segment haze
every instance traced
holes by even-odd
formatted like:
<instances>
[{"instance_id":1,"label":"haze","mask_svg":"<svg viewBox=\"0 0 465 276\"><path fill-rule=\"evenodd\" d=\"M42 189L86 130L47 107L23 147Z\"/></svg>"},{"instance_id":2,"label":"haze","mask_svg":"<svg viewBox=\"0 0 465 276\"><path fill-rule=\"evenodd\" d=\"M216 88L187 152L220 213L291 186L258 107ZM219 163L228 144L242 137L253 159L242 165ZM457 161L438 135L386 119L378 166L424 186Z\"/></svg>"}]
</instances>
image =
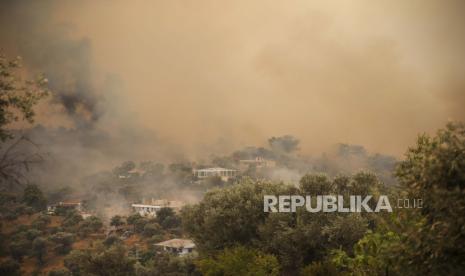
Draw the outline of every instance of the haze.
<instances>
[{"instance_id":1,"label":"haze","mask_svg":"<svg viewBox=\"0 0 465 276\"><path fill-rule=\"evenodd\" d=\"M289 134L299 137L303 153L320 152L332 144L340 142L363 145L371 150L399 156L413 143L418 133L435 131L448 121L465 119L464 105L465 71L465 9L461 1L229 1L5 1L0 4L0 33L3 47L7 53L23 55L27 69L46 72L58 96L40 107L37 123L50 127L62 126L79 129L81 120L116 137L130 133L128 140L142 134L147 147L163 146L165 152L172 151L193 158L212 153L228 153L240 146L264 144L268 137ZM69 98L60 95L80 96L79 104L68 104ZM75 88L82 80L81 72L88 83L81 90ZM74 87L67 92L63 87ZM152 152L146 148L140 152Z\"/></svg>"}]
</instances>

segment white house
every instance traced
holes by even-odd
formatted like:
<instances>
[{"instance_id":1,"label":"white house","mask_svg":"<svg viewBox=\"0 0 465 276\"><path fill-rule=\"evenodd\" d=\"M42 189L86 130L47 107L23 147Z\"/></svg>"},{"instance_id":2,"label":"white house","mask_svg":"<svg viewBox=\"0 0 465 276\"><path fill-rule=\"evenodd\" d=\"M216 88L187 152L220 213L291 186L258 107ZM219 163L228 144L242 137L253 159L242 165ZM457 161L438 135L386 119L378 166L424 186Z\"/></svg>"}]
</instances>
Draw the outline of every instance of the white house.
<instances>
[{"instance_id":1,"label":"white house","mask_svg":"<svg viewBox=\"0 0 465 276\"><path fill-rule=\"evenodd\" d=\"M181 255L192 253L195 247L195 245L192 240L188 239L173 239L165 241L158 243L154 245L161 248L165 251L176 254Z\"/></svg>"},{"instance_id":2,"label":"white house","mask_svg":"<svg viewBox=\"0 0 465 276\"><path fill-rule=\"evenodd\" d=\"M57 209L70 210L75 210L79 212L83 211L82 210L82 205L80 201L75 201L77 202L61 202L47 206L47 212L49 215L53 215L56 214L57 210Z\"/></svg>"},{"instance_id":3,"label":"white house","mask_svg":"<svg viewBox=\"0 0 465 276\"><path fill-rule=\"evenodd\" d=\"M179 211L185 203L181 201L175 201L163 199L158 200L150 199L152 200L145 204L132 204L132 208L142 216L149 216L156 217L157 212L162 208L171 208L175 211Z\"/></svg>"},{"instance_id":4,"label":"white house","mask_svg":"<svg viewBox=\"0 0 465 276\"><path fill-rule=\"evenodd\" d=\"M84 211L84 209L81 202L80 201L77 201L73 202L61 202L47 206L47 214L50 215L56 215L59 211L60 210L66 211L70 210L74 210L78 212L82 217L84 219L88 218L88 217L92 216L92 214Z\"/></svg>"},{"instance_id":5,"label":"white house","mask_svg":"<svg viewBox=\"0 0 465 276\"><path fill-rule=\"evenodd\" d=\"M228 169L216 167L215 168L195 169L193 170L193 174L199 178L206 178L214 176L219 176L224 181L226 181L236 176L237 174L237 170L232 169Z\"/></svg>"},{"instance_id":6,"label":"white house","mask_svg":"<svg viewBox=\"0 0 465 276\"><path fill-rule=\"evenodd\" d=\"M157 212L163 207L159 205L140 204L132 204L132 208L133 208L135 212L137 212L142 216L150 216L155 217Z\"/></svg>"}]
</instances>

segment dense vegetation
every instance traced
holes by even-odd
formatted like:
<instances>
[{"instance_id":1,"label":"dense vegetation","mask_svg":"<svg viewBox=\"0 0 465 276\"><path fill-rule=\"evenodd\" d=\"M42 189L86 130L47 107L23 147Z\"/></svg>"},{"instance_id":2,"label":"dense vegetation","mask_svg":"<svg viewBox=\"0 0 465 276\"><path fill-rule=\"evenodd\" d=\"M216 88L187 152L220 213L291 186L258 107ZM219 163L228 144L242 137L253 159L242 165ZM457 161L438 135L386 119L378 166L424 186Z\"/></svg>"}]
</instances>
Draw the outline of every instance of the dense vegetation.
<instances>
[{"instance_id":1,"label":"dense vegetation","mask_svg":"<svg viewBox=\"0 0 465 276\"><path fill-rule=\"evenodd\" d=\"M186 230L197 241L202 259L200 269L210 275L233 275L234 270L218 273L210 272L215 270L205 264L223 262L223 270L227 268L232 259L241 262L238 267L251 265L255 258L240 258L244 246L263 256L277 257L282 273L292 275L299 272L305 275L419 275L459 275L465 271L464 223L465 215L464 185L465 181L465 127L461 124L449 124L446 129L440 130L435 137L420 136L416 145L407 151L405 160L398 165L396 175L399 182L399 187L387 187L378 182L376 176L368 173L358 173L350 177L340 176L330 179L323 175L307 175L302 178L298 187L273 183L246 181L229 188L209 192L199 204L185 209L183 213L183 221ZM264 194L303 194L307 195L330 194L379 194L380 192L390 195L391 199L404 198L421 198L424 202L423 208L399 209L390 214L375 213L309 213L305 211L295 213L266 213L262 211ZM225 260L224 256L234 254L238 255ZM232 252L231 248L241 248Z\"/></svg>"}]
</instances>

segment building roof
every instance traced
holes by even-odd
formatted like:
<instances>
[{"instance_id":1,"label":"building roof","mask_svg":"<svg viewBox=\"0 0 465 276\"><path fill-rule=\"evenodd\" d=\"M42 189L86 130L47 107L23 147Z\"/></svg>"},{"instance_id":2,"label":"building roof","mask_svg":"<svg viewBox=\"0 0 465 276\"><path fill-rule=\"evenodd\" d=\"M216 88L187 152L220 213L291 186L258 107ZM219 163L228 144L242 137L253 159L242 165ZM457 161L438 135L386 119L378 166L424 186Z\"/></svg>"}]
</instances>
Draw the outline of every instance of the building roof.
<instances>
[{"instance_id":1,"label":"building roof","mask_svg":"<svg viewBox=\"0 0 465 276\"><path fill-rule=\"evenodd\" d=\"M76 207L81 205L81 202L78 201L74 202L68 201L66 202L60 202L53 204L52 204L48 206L57 207L57 206L64 207Z\"/></svg>"},{"instance_id":2,"label":"building roof","mask_svg":"<svg viewBox=\"0 0 465 276\"><path fill-rule=\"evenodd\" d=\"M219 167L216 167L212 168L208 168L200 169L196 169L193 171L197 171L212 172L229 171L237 171L234 169L228 169Z\"/></svg>"},{"instance_id":3,"label":"building roof","mask_svg":"<svg viewBox=\"0 0 465 276\"><path fill-rule=\"evenodd\" d=\"M188 239L173 239L165 241L158 243L157 243L154 245L160 246L174 248L194 248L195 246L195 245L192 240Z\"/></svg>"},{"instance_id":4,"label":"building roof","mask_svg":"<svg viewBox=\"0 0 465 276\"><path fill-rule=\"evenodd\" d=\"M138 207L144 208L146 207L153 208L161 208L163 207L159 205L145 204L133 204L130 206L135 207L137 208Z\"/></svg>"},{"instance_id":5,"label":"building roof","mask_svg":"<svg viewBox=\"0 0 465 276\"><path fill-rule=\"evenodd\" d=\"M161 199L157 200L152 199L152 200L146 203L140 203L132 204L132 207L142 207L161 208L165 208L165 207L177 209L182 207L185 205L184 202L180 201L172 200Z\"/></svg>"}]
</instances>

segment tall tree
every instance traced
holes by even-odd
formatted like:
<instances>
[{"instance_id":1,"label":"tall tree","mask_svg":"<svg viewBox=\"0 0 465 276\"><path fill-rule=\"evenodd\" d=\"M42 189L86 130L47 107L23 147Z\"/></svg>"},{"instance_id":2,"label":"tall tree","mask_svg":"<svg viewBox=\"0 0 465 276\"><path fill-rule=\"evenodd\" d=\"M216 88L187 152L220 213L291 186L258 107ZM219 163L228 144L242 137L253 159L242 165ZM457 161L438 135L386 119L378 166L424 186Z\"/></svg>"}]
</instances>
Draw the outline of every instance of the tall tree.
<instances>
[{"instance_id":1,"label":"tall tree","mask_svg":"<svg viewBox=\"0 0 465 276\"><path fill-rule=\"evenodd\" d=\"M272 255L264 254L256 250L243 247L236 247L231 249L227 249L212 258L207 258L203 259L198 262L199 268L202 273L207 276L222 275L226 275L265 276L279 275L280 267L277 259Z\"/></svg>"},{"instance_id":2,"label":"tall tree","mask_svg":"<svg viewBox=\"0 0 465 276\"><path fill-rule=\"evenodd\" d=\"M44 263L44 258L46 254L47 250L47 241L46 239L41 237L38 237L34 239L32 243L32 249L33 253L36 257L41 265L42 264Z\"/></svg>"},{"instance_id":3,"label":"tall tree","mask_svg":"<svg viewBox=\"0 0 465 276\"><path fill-rule=\"evenodd\" d=\"M45 210L47 202L42 192L37 185L31 184L30 184L25 187L23 195L23 202L27 205L33 208L35 209L33 210L40 211Z\"/></svg>"},{"instance_id":4,"label":"tall tree","mask_svg":"<svg viewBox=\"0 0 465 276\"><path fill-rule=\"evenodd\" d=\"M417 145L407 151L405 161L401 162L396 172L400 184L408 191L409 197L423 200L423 208L414 210L410 218L411 222L403 234L407 237L405 241L405 252L402 256L406 258L406 262L415 268L415 273L432 274L443 274L454 275L465 270L465 172L465 127L463 123L449 123L445 129L440 129L434 137L423 135L418 138Z\"/></svg>"},{"instance_id":5,"label":"tall tree","mask_svg":"<svg viewBox=\"0 0 465 276\"><path fill-rule=\"evenodd\" d=\"M268 141L269 145L271 149L279 153L292 153L298 150L298 146L300 142L298 139L290 135L284 135L286 136L275 137L271 137Z\"/></svg>"},{"instance_id":6,"label":"tall tree","mask_svg":"<svg viewBox=\"0 0 465 276\"><path fill-rule=\"evenodd\" d=\"M22 153L17 150L20 145L26 143L33 145L32 141L25 136L14 137L13 132L7 128L14 122L23 121L32 123L35 115L33 108L38 102L48 94L46 87L48 81L45 77L39 76L32 80L23 80L21 77L21 57L10 60L0 53L0 151L0 177L4 179L20 182L24 176L23 169L27 170L32 163L41 162L41 157L36 153Z\"/></svg>"},{"instance_id":7,"label":"tall tree","mask_svg":"<svg viewBox=\"0 0 465 276\"><path fill-rule=\"evenodd\" d=\"M121 216L117 215L116 215L111 218L111 220L110 225L113 226L118 227L125 224L124 223L124 222Z\"/></svg>"}]
</instances>

